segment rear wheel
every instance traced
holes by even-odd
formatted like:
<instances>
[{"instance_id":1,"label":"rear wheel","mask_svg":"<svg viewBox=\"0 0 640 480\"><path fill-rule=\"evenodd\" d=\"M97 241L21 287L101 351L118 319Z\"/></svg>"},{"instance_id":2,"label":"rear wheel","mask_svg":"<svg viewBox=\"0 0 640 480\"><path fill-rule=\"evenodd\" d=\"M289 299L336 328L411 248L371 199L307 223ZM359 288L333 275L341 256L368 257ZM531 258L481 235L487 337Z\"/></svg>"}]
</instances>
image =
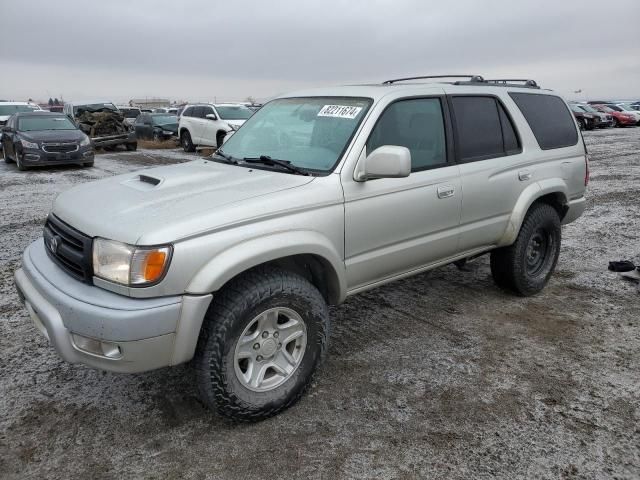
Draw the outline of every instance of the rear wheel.
<instances>
[{"instance_id":1,"label":"rear wheel","mask_svg":"<svg viewBox=\"0 0 640 480\"><path fill-rule=\"evenodd\" d=\"M314 373L324 358L327 346L329 320L327 307L319 291L302 276L276 268L265 268L248 272L233 280L216 294L205 318L194 359L198 385L203 401L223 416L240 421L258 421L279 413L298 401L310 384Z\"/></svg>"},{"instance_id":2,"label":"rear wheel","mask_svg":"<svg viewBox=\"0 0 640 480\"><path fill-rule=\"evenodd\" d=\"M526 216L515 243L510 246L494 250L491 254L491 271L495 282L499 287L522 296L534 295L542 290L553 273L559 256L561 241L561 225L559 215L555 208L547 204L537 203L532 206Z\"/></svg>"},{"instance_id":3,"label":"rear wheel","mask_svg":"<svg viewBox=\"0 0 640 480\"><path fill-rule=\"evenodd\" d=\"M181 142L182 147L185 152L193 152L195 151L195 147L192 141L190 134L188 130L183 130L183 131L180 136Z\"/></svg>"}]
</instances>

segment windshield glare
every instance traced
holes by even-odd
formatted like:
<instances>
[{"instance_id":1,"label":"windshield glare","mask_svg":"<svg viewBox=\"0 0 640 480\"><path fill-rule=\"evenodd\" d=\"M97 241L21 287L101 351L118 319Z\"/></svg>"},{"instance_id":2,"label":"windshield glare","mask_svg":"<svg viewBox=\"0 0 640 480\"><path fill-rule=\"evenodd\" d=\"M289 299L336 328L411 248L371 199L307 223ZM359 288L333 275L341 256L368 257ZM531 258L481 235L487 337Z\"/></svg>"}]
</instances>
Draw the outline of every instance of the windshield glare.
<instances>
[{"instance_id":1,"label":"windshield glare","mask_svg":"<svg viewBox=\"0 0 640 480\"><path fill-rule=\"evenodd\" d=\"M31 131L54 130L75 130L76 126L65 116L55 117L46 116L48 117L41 116L35 117L27 116L29 117L20 118L18 124L18 131Z\"/></svg>"},{"instance_id":2,"label":"windshield glare","mask_svg":"<svg viewBox=\"0 0 640 480\"><path fill-rule=\"evenodd\" d=\"M371 99L361 98L310 97L312 98L301 98L278 99L268 103L254 114L223 146L224 153L236 159L253 158L265 155L276 159L288 161L294 165L306 169L327 172L333 169L371 104Z\"/></svg>"},{"instance_id":3,"label":"windshield glare","mask_svg":"<svg viewBox=\"0 0 640 480\"><path fill-rule=\"evenodd\" d=\"M245 120L251 117L254 112L248 108L239 104L238 106L217 106L215 107L221 119L226 120Z\"/></svg>"},{"instance_id":4,"label":"windshield glare","mask_svg":"<svg viewBox=\"0 0 640 480\"><path fill-rule=\"evenodd\" d=\"M0 116L9 116L19 112L30 112L38 110L36 107L29 105L0 105Z\"/></svg>"}]
</instances>

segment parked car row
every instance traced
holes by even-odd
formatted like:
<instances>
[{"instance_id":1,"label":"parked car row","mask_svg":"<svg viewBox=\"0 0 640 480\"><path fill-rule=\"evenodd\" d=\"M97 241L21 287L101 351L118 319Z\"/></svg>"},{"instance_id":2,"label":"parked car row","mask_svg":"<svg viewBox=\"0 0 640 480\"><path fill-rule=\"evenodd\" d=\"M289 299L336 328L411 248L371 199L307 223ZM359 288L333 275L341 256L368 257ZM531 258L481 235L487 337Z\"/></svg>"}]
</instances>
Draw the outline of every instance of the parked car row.
<instances>
[{"instance_id":1,"label":"parked car row","mask_svg":"<svg viewBox=\"0 0 640 480\"><path fill-rule=\"evenodd\" d=\"M640 126L640 103L619 103L599 101L591 101L586 103L576 102L571 102L569 105L578 123L583 130L592 130L596 128L635 126Z\"/></svg>"}]
</instances>

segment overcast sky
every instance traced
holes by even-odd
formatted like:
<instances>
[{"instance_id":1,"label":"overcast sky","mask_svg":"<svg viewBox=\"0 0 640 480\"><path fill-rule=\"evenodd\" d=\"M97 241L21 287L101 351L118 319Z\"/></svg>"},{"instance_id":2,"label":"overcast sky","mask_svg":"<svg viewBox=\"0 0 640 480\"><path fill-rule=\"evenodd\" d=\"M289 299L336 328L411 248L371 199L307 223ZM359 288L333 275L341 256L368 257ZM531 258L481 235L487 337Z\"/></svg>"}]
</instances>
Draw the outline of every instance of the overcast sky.
<instances>
[{"instance_id":1,"label":"overcast sky","mask_svg":"<svg viewBox=\"0 0 640 480\"><path fill-rule=\"evenodd\" d=\"M61 96L68 100L111 99L120 102L133 98L158 96L178 100L242 100L249 96L264 99L292 89L358 82L375 82L394 77L421 74L461 73L530 78L571 98L640 98L640 0L466 0L440 1L418 0L331 0L313 1L291 0L135 0L0 0L0 98L45 100Z\"/></svg>"}]
</instances>

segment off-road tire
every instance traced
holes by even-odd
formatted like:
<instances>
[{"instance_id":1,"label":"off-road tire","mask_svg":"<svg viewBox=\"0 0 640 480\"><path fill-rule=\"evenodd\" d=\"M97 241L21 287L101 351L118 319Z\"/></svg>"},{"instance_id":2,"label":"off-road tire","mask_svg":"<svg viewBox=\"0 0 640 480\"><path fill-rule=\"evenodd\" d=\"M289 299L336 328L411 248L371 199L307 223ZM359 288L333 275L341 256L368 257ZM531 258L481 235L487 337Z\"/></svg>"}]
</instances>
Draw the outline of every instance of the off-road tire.
<instances>
[{"instance_id":1,"label":"off-road tire","mask_svg":"<svg viewBox=\"0 0 640 480\"><path fill-rule=\"evenodd\" d=\"M190 134L188 130L183 130L183 131L180 135L180 139L182 147L185 152L194 152L195 150L195 146L192 141Z\"/></svg>"},{"instance_id":2,"label":"off-road tire","mask_svg":"<svg viewBox=\"0 0 640 480\"><path fill-rule=\"evenodd\" d=\"M525 218L515 243L509 246L492 251L490 261L492 275L495 282L500 288L521 296L530 296L540 292L544 287L554 271L559 255L561 243L561 225L559 215L555 208L545 203L535 203L529 210ZM533 237L541 234L546 237L547 247L543 255L539 270L532 272L528 271L529 247Z\"/></svg>"},{"instance_id":3,"label":"off-road tire","mask_svg":"<svg viewBox=\"0 0 640 480\"><path fill-rule=\"evenodd\" d=\"M137 149L137 142L133 142L135 143L127 143L126 146L126 150L129 151L136 151Z\"/></svg>"},{"instance_id":4,"label":"off-road tire","mask_svg":"<svg viewBox=\"0 0 640 480\"><path fill-rule=\"evenodd\" d=\"M309 386L316 370L323 361L328 348L329 318L327 306L320 292L302 276L277 268L259 268L241 275L227 284L223 289L215 294L204 320L194 358L198 388L203 402L223 416L236 421L249 422L262 420L277 414L295 404L302 396ZM263 392L252 391L241 384L234 370L234 353L237 340L255 316L273 307L285 307L295 310L302 318L306 326L307 342L303 357L297 368L285 382L271 390Z\"/></svg>"}]
</instances>

